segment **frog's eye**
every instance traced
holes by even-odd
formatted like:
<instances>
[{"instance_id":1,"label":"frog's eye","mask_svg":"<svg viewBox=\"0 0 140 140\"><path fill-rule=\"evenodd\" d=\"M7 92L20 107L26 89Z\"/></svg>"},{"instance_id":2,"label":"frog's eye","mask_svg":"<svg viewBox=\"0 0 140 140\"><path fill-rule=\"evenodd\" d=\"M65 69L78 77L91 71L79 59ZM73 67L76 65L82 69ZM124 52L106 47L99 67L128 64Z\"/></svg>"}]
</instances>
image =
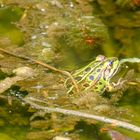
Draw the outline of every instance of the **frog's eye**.
<instances>
[{"instance_id":1,"label":"frog's eye","mask_svg":"<svg viewBox=\"0 0 140 140\"><path fill-rule=\"evenodd\" d=\"M108 65L111 66L113 65L113 61L109 61Z\"/></svg>"}]
</instances>

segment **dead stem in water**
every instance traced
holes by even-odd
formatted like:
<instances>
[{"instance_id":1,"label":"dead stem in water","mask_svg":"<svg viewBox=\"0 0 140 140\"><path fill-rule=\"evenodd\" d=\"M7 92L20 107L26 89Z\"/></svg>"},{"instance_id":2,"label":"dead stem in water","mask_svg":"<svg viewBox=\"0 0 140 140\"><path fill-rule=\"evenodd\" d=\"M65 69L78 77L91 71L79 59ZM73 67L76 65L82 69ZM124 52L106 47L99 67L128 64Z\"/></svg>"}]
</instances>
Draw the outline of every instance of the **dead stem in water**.
<instances>
[{"instance_id":1,"label":"dead stem in water","mask_svg":"<svg viewBox=\"0 0 140 140\"><path fill-rule=\"evenodd\" d=\"M79 89L77 84L73 77L72 76L68 71L61 70L54 67L48 64L38 60L36 60L32 58L26 56L20 55L15 54L8 51L4 49L0 48L0 51L12 56L22 59L27 60L29 60L35 63L36 64L40 65L53 71L60 73L69 77L74 85L75 89L76 89L77 93L79 93Z\"/></svg>"}]
</instances>

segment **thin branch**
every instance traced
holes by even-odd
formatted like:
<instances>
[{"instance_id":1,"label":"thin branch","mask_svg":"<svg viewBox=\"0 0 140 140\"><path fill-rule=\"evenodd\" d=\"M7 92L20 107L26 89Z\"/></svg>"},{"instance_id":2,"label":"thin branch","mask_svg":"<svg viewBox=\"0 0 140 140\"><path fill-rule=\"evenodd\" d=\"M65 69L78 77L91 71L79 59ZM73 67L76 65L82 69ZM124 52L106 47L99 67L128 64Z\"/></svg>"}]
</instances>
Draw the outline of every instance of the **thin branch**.
<instances>
[{"instance_id":1,"label":"thin branch","mask_svg":"<svg viewBox=\"0 0 140 140\"><path fill-rule=\"evenodd\" d=\"M27 97L24 99L22 99L26 102L24 103L30 104L33 108L42 110L46 112L56 112L61 113L67 115L71 115L85 118L92 119L102 122L111 124L115 124L116 126L121 127L126 129L131 130L135 132L139 132L140 134L140 127L138 126L136 126L132 124L125 122L114 119L109 118L107 117L95 115L82 112L73 110L69 110L60 108L53 108L39 105L36 103L33 102L35 101L40 102L41 104L42 100L36 99L32 97ZM45 103L44 101L43 103Z\"/></svg>"},{"instance_id":2,"label":"thin branch","mask_svg":"<svg viewBox=\"0 0 140 140\"><path fill-rule=\"evenodd\" d=\"M15 54L8 51L4 49L0 48L0 51L12 56L22 59L27 60L29 60L35 63L36 64L40 65L53 71L60 73L69 77L74 85L75 88L78 93L79 93L79 89L77 84L73 77L72 76L68 71L61 70L54 67L46 63L41 62L43 61L36 60L26 56L20 55Z\"/></svg>"}]
</instances>

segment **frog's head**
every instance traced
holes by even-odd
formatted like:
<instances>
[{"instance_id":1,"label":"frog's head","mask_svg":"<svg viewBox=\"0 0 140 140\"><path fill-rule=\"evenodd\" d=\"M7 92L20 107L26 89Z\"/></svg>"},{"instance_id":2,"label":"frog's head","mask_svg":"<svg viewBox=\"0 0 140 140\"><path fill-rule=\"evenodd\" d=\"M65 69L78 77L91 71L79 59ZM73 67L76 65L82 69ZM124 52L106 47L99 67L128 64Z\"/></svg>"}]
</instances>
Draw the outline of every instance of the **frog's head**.
<instances>
[{"instance_id":1,"label":"frog's head","mask_svg":"<svg viewBox=\"0 0 140 140\"><path fill-rule=\"evenodd\" d=\"M104 68L105 66L104 75L105 79L108 80L112 78L116 73L118 70L120 66L120 64L118 58L114 57L109 57L111 58L106 58L104 61Z\"/></svg>"}]
</instances>

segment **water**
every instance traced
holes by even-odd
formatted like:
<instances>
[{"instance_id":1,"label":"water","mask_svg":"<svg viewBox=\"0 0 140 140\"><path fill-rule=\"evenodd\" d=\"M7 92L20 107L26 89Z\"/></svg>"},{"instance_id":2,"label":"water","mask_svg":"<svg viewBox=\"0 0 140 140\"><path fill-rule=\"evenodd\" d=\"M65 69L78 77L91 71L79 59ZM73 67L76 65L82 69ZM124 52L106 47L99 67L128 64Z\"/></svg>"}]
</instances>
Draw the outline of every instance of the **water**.
<instances>
[{"instance_id":1,"label":"water","mask_svg":"<svg viewBox=\"0 0 140 140\"><path fill-rule=\"evenodd\" d=\"M0 14L0 46L5 49L20 55L24 55L50 64L58 68L70 71L74 70L82 66L95 59L97 55L102 54L106 56L113 56L120 58L140 57L140 34L139 3L134 3L134 1L124 3L111 1L102 2L102 1L87 2L81 1L57 1L43 1L17 2L13 3L9 1L1 3ZM0 110L0 140L36 140L51 139L56 136L62 135L63 136L81 140L106 140L110 139L106 131L100 132L104 128L114 129L131 138L138 140L140 135L134 132L99 123L93 120L80 119L79 117L75 117L67 116L57 113L48 114L40 113L26 105L21 100L14 97L9 93L28 95L41 99L42 98L47 100L47 106L75 109L77 108L72 102L73 98L69 98L65 93L66 92L60 81L64 82L64 77L54 73L30 62L1 53L0 56L0 62L1 68L0 77L1 81L7 77L15 77L11 70L23 66L33 67L38 75L30 79L24 80L16 83L12 87L1 94ZM129 122L138 126L140 125L139 96L139 84L137 84L126 90L114 106L107 104L110 109L106 112L99 112L99 115L103 115L117 119ZM140 64L126 64L130 67L127 69L135 69L134 75L132 74L134 80L139 81ZM78 105L78 109L87 112L94 114L94 110ZM101 97L101 101L104 103L108 100ZM93 108L98 105L93 103ZM38 86L42 87L38 89L34 88Z\"/></svg>"}]
</instances>

